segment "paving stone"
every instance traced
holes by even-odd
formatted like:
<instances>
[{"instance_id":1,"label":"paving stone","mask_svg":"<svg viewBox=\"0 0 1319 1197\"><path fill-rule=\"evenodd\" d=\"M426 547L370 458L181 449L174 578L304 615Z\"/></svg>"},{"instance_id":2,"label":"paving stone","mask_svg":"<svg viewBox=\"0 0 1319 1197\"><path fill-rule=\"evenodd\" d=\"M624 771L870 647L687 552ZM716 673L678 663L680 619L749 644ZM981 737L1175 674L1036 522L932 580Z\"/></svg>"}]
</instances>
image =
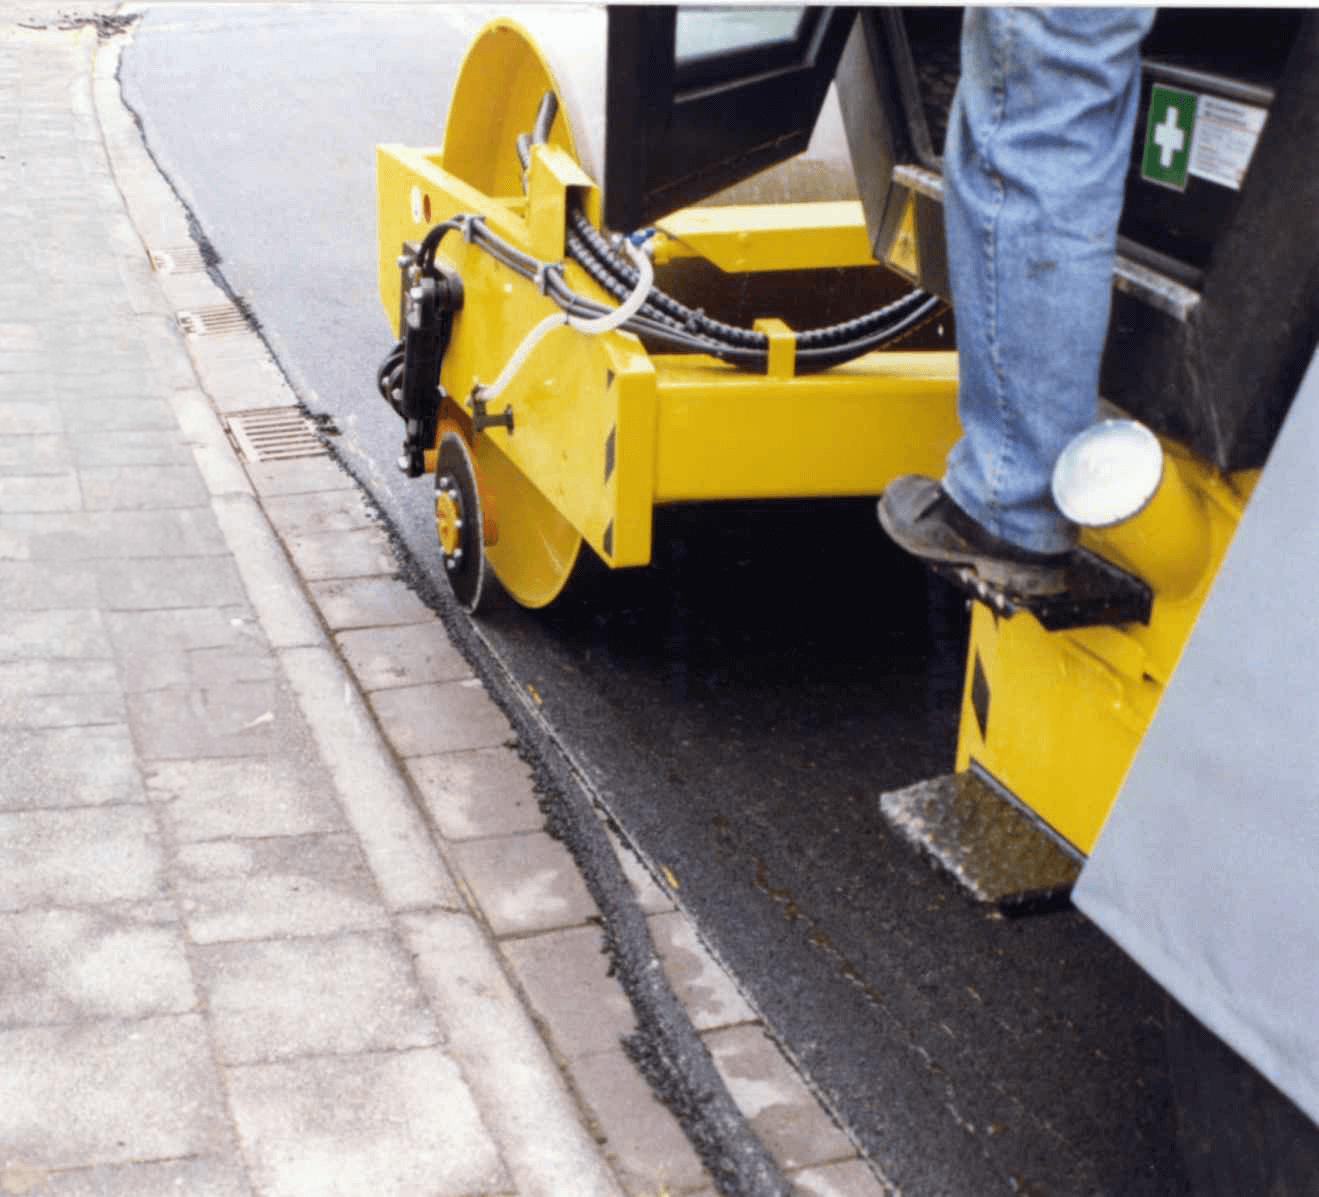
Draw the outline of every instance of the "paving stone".
<instances>
[{"instance_id":1,"label":"paving stone","mask_svg":"<svg viewBox=\"0 0 1319 1197\"><path fill-rule=\"evenodd\" d=\"M0 436L0 473L7 475L30 476L37 475L60 474L68 469L73 460L72 453L68 441L64 436L53 434L18 436Z\"/></svg>"},{"instance_id":2,"label":"paving stone","mask_svg":"<svg viewBox=\"0 0 1319 1197\"><path fill-rule=\"evenodd\" d=\"M34 476L0 475L0 512L72 512L83 508L78 476L73 473Z\"/></svg>"},{"instance_id":3,"label":"paving stone","mask_svg":"<svg viewBox=\"0 0 1319 1197\"><path fill-rule=\"evenodd\" d=\"M88 806L141 801L143 794L128 725L110 723L99 726L52 727L29 729L12 726L0 727L0 760L4 760L4 777L0 784L0 809L11 810ZM31 704L58 703L64 699L33 699Z\"/></svg>"},{"instance_id":4,"label":"paving stone","mask_svg":"<svg viewBox=\"0 0 1319 1197\"><path fill-rule=\"evenodd\" d=\"M0 436L15 436L64 432L65 425L63 412L53 405L42 402L20 401L0 401ZM0 395L18 393L24 395L26 388L14 388L11 383L7 388L0 378Z\"/></svg>"},{"instance_id":5,"label":"paving stone","mask_svg":"<svg viewBox=\"0 0 1319 1197\"><path fill-rule=\"evenodd\" d=\"M281 535L310 535L380 528L380 522L368 508L361 490L355 487L322 492L271 496L263 503L272 523Z\"/></svg>"},{"instance_id":6,"label":"paving stone","mask_svg":"<svg viewBox=\"0 0 1319 1197\"><path fill-rule=\"evenodd\" d=\"M57 396L64 426L80 435L98 435L103 432L118 431L175 430L177 426L171 408L163 399L144 397L157 389L151 378L107 378L97 379L94 388L96 395L94 402L89 402L87 395L67 390Z\"/></svg>"},{"instance_id":7,"label":"paving stone","mask_svg":"<svg viewBox=\"0 0 1319 1197\"><path fill-rule=\"evenodd\" d=\"M454 858L496 937L578 925L599 914L567 849L544 832L524 834L460 842L453 846Z\"/></svg>"},{"instance_id":8,"label":"paving stone","mask_svg":"<svg viewBox=\"0 0 1319 1197\"><path fill-rule=\"evenodd\" d=\"M569 1059L616 1049L619 1039L633 1032L635 1024L631 1006L616 980L608 975L609 961L602 949L602 932L593 926L547 933L529 938L503 941L501 948L536 1012L548 1028L552 1042L560 1053Z\"/></svg>"},{"instance_id":9,"label":"paving stone","mask_svg":"<svg viewBox=\"0 0 1319 1197\"><path fill-rule=\"evenodd\" d=\"M210 506L148 511L97 511L56 513L0 514L0 532L25 536L32 561L78 562L99 559L178 557L192 559L230 553Z\"/></svg>"},{"instance_id":10,"label":"paving stone","mask_svg":"<svg viewBox=\"0 0 1319 1197\"><path fill-rule=\"evenodd\" d=\"M301 576L308 581L376 575L395 575L398 567L384 532L375 527L353 531L307 535L295 534L285 537L285 543Z\"/></svg>"},{"instance_id":11,"label":"paving stone","mask_svg":"<svg viewBox=\"0 0 1319 1197\"><path fill-rule=\"evenodd\" d=\"M655 1097L650 1088L620 1048L574 1061L571 1067L572 1077L604 1139L603 1146L631 1197L651 1197L660 1192L679 1192L708 1183L710 1178L673 1115Z\"/></svg>"},{"instance_id":12,"label":"paving stone","mask_svg":"<svg viewBox=\"0 0 1319 1197\"><path fill-rule=\"evenodd\" d=\"M140 801L143 795L131 736L126 723L110 722L97 726L51 726L33 728L24 729L14 722L0 728L0 757L5 763L4 779L0 786L0 809L15 810L96 805ZM76 710L41 709L42 704L57 704L66 700L59 698L32 698L30 705L54 724L56 715L76 715ZM86 699L117 699L115 695L70 696L75 705Z\"/></svg>"},{"instance_id":13,"label":"paving stone","mask_svg":"<svg viewBox=\"0 0 1319 1197\"><path fill-rule=\"evenodd\" d=\"M20 694L30 696L84 694L113 694L121 692L115 663L108 660L71 660L59 658L33 658L8 661L0 659L0 699L7 695Z\"/></svg>"},{"instance_id":14,"label":"paving stone","mask_svg":"<svg viewBox=\"0 0 1319 1197\"><path fill-rule=\"evenodd\" d=\"M124 722L126 711L123 697L120 693L105 692L50 694L31 694L23 691L0 691L0 733L18 729L43 729L63 727L91 727Z\"/></svg>"},{"instance_id":15,"label":"paving stone","mask_svg":"<svg viewBox=\"0 0 1319 1197\"><path fill-rule=\"evenodd\" d=\"M867 1165L858 1158L801 1171L790 1178L799 1197L891 1197L895 1191L881 1183Z\"/></svg>"},{"instance_id":16,"label":"paving stone","mask_svg":"<svg viewBox=\"0 0 1319 1197\"><path fill-rule=\"evenodd\" d=\"M288 387L281 370L267 357L263 360L211 359L201 357L198 351L217 347L231 338L196 338L190 347L193 352L197 375L216 408L226 414L248 410L255 407L296 406L297 398Z\"/></svg>"},{"instance_id":17,"label":"paving stone","mask_svg":"<svg viewBox=\"0 0 1319 1197\"><path fill-rule=\"evenodd\" d=\"M41 810L0 814L0 910L17 911L37 904L69 906L125 900L142 901L165 896L161 851L154 818L145 806L118 805L67 810Z\"/></svg>"},{"instance_id":18,"label":"paving stone","mask_svg":"<svg viewBox=\"0 0 1319 1197\"><path fill-rule=\"evenodd\" d=\"M182 843L234 837L260 837L291 836L344 831L347 826L323 767L313 754L297 755L289 754L245 758L161 761L148 767L145 776L146 796L161 804L173 839Z\"/></svg>"},{"instance_id":19,"label":"paving stone","mask_svg":"<svg viewBox=\"0 0 1319 1197\"><path fill-rule=\"evenodd\" d=\"M693 923L681 912L675 912L651 916L648 921L652 938L668 979L696 1028L703 1030L755 1021L757 1016L737 989L732 980L697 937Z\"/></svg>"},{"instance_id":20,"label":"paving stone","mask_svg":"<svg viewBox=\"0 0 1319 1197\"><path fill-rule=\"evenodd\" d=\"M355 833L386 905L392 910L464 907L463 899L451 874L436 849L432 835L398 766L381 737L370 712L337 656L328 648L307 647L280 651L280 660L289 681L309 715L310 732L333 779L344 813Z\"/></svg>"},{"instance_id":21,"label":"paving stone","mask_svg":"<svg viewBox=\"0 0 1319 1197\"><path fill-rule=\"evenodd\" d=\"M343 834L209 842L182 846L174 859L175 881L181 908L192 939L199 943L292 936L333 934L341 931L378 929L387 925L387 916L355 840Z\"/></svg>"},{"instance_id":22,"label":"paving stone","mask_svg":"<svg viewBox=\"0 0 1319 1197\"><path fill-rule=\"evenodd\" d=\"M445 912L406 913L399 920L422 982L437 1008L443 1011L453 1056L460 1064L495 1135L520 1194L571 1194L575 1197L620 1197L620 1190L574 1106L563 1077L483 930L470 915Z\"/></svg>"},{"instance_id":23,"label":"paving stone","mask_svg":"<svg viewBox=\"0 0 1319 1197\"><path fill-rule=\"evenodd\" d=\"M190 463L175 465L144 465L80 468L78 477L81 485L82 504L87 511L165 509L203 506L209 503L209 495L195 466Z\"/></svg>"},{"instance_id":24,"label":"paving stone","mask_svg":"<svg viewBox=\"0 0 1319 1197\"><path fill-rule=\"evenodd\" d=\"M270 676L271 665L268 644L249 608L243 605L220 607L183 608L107 613L105 623L120 662L125 687L129 692L202 685L216 679L217 657L222 654L232 660L224 668L225 680L262 680Z\"/></svg>"},{"instance_id":25,"label":"paving stone","mask_svg":"<svg viewBox=\"0 0 1319 1197\"><path fill-rule=\"evenodd\" d=\"M94 563L99 583L102 610L141 610L245 603L247 598L234 562L228 557L205 556L172 558L98 561Z\"/></svg>"},{"instance_id":26,"label":"paving stone","mask_svg":"<svg viewBox=\"0 0 1319 1197\"><path fill-rule=\"evenodd\" d=\"M536 831L544 826L544 818L535 797L530 769L514 750L503 746L409 758L404 764L421 794L427 812L445 839L461 840Z\"/></svg>"},{"instance_id":27,"label":"paving stone","mask_svg":"<svg viewBox=\"0 0 1319 1197\"><path fill-rule=\"evenodd\" d=\"M434 614L399 578L378 576L310 583L309 590L323 617L332 630L424 623L434 619Z\"/></svg>"},{"instance_id":28,"label":"paving stone","mask_svg":"<svg viewBox=\"0 0 1319 1197\"><path fill-rule=\"evenodd\" d=\"M246 468L255 488L262 496L304 493L356 488L358 483L330 455L277 462L248 464Z\"/></svg>"},{"instance_id":29,"label":"paving stone","mask_svg":"<svg viewBox=\"0 0 1319 1197\"><path fill-rule=\"evenodd\" d=\"M733 1099L780 1166L789 1169L845 1159L855 1153L850 1141L825 1113L796 1072L759 1026L742 1026L705 1033L702 1037Z\"/></svg>"},{"instance_id":30,"label":"paving stone","mask_svg":"<svg viewBox=\"0 0 1319 1197\"><path fill-rule=\"evenodd\" d=\"M0 1140L10 1167L19 1162L33 1168L63 1168L212 1154L229 1139L223 1099L219 1089L204 1023L195 1015L140 1020L127 1029L118 1020L81 1026L36 1027L0 1032L0 1056L6 1063L0 1074Z\"/></svg>"},{"instance_id":31,"label":"paving stone","mask_svg":"<svg viewBox=\"0 0 1319 1197\"><path fill-rule=\"evenodd\" d=\"M393 1054L326 1057L235 1067L227 1070L231 1101L242 1144L263 1197L438 1197L508 1192L511 1188L498 1155L456 1066L437 1048Z\"/></svg>"},{"instance_id":32,"label":"paving stone","mask_svg":"<svg viewBox=\"0 0 1319 1197\"><path fill-rule=\"evenodd\" d=\"M439 1032L419 990L408 959L390 933L361 933L278 941L216 944L197 948L198 981L204 992L222 1063L249 1063L316 1054L338 1054L431 1046L439 1042Z\"/></svg>"},{"instance_id":33,"label":"paving stone","mask_svg":"<svg viewBox=\"0 0 1319 1197\"><path fill-rule=\"evenodd\" d=\"M361 629L339 633L335 638L347 662L363 689L370 691L386 688L456 680L471 677L471 672L466 662L453 646L443 625L437 619L430 622L397 627Z\"/></svg>"},{"instance_id":34,"label":"paving stone","mask_svg":"<svg viewBox=\"0 0 1319 1197\"><path fill-rule=\"evenodd\" d=\"M187 465L192 460L189 448L176 426L167 429L145 430L103 430L95 436L73 436L69 443L69 451L80 470L99 467L122 468L138 466Z\"/></svg>"},{"instance_id":35,"label":"paving stone","mask_svg":"<svg viewBox=\"0 0 1319 1197\"><path fill-rule=\"evenodd\" d=\"M32 910L14 914L0 914L0 974L6 979L0 990L0 1026L90 1021L99 1018L134 1019L193 1010L196 1004L190 968L179 926L173 922L161 924L153 907L125 909L92 908Z\"/></svg>"},{"instance_id":36,"label":"paving stone","mask_svg":"<svg viewBox=\"0 0 1319 1197\"><path fill-rule=\"evenodd\" d=\"M625 877L636 896L641 909L648 915L675 910L675 903L654 878L630 846L621 841L615 831L606 824L606 832Z\"/></svg>"},{"instance_id":37,"label":"paving stone","mask_svg":"<svg viewBox=\"0 0 1319 1197\"><path fill-rule=\"evenodd\" d=\"M95 566L61 562L14 560L0 560L0 609L6 612L82 608L95 608L99 601L99 575ZM0 528L0 556L10 556L8 539Z\"/></svg>"},{"instance_id":38,"label":"paving stone","mask_svg":"<svg viewBox=\"0 0 1319 1197\"><path fill-rule=\"evenodd\" d=\"M486 693L478 679L456 681L378 691L370 695L369 701L387 737L401 756L417 756L468 749L506 745L513 739L513 731L506 718Z\"/></svg>"},{"instance_id":39,"label":"paving stone","mask_svg":"<svg viewBox=\"0 0 1319 1197\"><path fill-rule=\"evenodd\" d=\"M16 1167L10 1169L10 1193L32 1192L35 1197L253 1197L244 1172L236 1158L193 1158L107 1166L56 1172L40 1170L24 1178ZM0 1167L0 1192L5 1192L6 1170ZM24 1183L39 1186L26 1190L19 1186Z\"/></svg>"},{"instance_id":40,"label":"paving stone","mask_svg":"<svg viewBox=\"0 0 1319 1197\"><path fill-rule=\"evenodd\" d=\"M38 658L54 658L82 661L113 657L113 649L99 611L82 609L55 609L36 612L6 609L4 619L0 621L0 661L27 660Z\"/></svg>"},{"instance_id":41,"label":"paving stone","mask_svg":"<svg viewBox=\"0 0 1319 1197\"><path fill-rule=\"evenodd\" d=\"M301 726L301 715L286 688L277 682L241 682L201 687L163 689L130 694L127 700L141 758L149 760L223 756L256 756L276 751L282 739Z\"/></svg>"}]
</instances>

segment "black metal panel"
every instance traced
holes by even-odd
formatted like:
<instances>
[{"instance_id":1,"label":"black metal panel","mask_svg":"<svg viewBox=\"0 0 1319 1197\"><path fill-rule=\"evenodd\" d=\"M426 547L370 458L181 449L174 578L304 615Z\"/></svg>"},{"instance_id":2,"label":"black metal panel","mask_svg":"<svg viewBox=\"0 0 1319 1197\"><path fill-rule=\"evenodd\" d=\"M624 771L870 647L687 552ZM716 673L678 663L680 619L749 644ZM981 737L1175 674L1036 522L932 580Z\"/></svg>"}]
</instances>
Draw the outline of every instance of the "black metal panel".
<instances>
[{"instance_id":1,"label":"black metal panel","mask_svg":"<svg viewBox=\"0 0 1319 1197\"><path fill-rule=\"evenodd\" d=\"M1120 254L1199 293L1200 299L1184 322L1125 292L1117 292L1101 379L1102 394L1161 433L1176 438L1222 469L1257 467L1264 462L1319 335L1319 65L1316 13L1291 10L1162 10L1143 49L1142 109L1135 136L1119 242ZM893 166L904 162L934 174L953 89L950 73L959 37L954 11L905 9L864 12L841 68L840 86L863 95L843 96L843 111L858 168L858 182L876 257L889 255L910 189L893 179ZM1151 84L1170 81L1195 91L1267 107L1269 115L1240 191L1193 175L1181 192L1143 181L1140 170ZM936 244L942 234L942 208L929 188L918 194L919 283L946 296L946 266Z\"/></svg>"},{"instance_id":2,"label":"black metal panel","mask_svg":"<svg viewBox=\"0 0 1319 1197\"><path fill-rule=\"evenodd\" d=\"M867 225L870 244L877 259L883 260L897 233L904 206L904 194L892 186L893 170L897 164L915 161L933 167L936 163L920 106L918 86L901 11L893 8L872 8L860 12L839 64L837 78L839 102Z\"/></svg>"},{"instance_id":3,"label":"black metal panel","mask_svg":"<svg viewBox=\"0 0 1319 1197\"><path fill-rule=\"evenodd\" d=\"M676 6L617 6L609 9L606 149L604 175L604 214L607 225L620 230L633 230L792 157L806 149L856 12L851 8L810 9L799 34L790 47L781 42L679 65L675 53Z\"/></svg>"},{"instance_id":4,"label":"black metal panel","mask_svg":"<svg viewBox=\"0 0 1319 1197\"><path fill-rule=\"evenodd\" d=\"M1263 465L1319 337L1319 115L1319 16L1302 13L1295 39L1241 192L1234 197L1230 219L1213 240L1200 285L1201 302L1184 324L1159 315L1119 294L1116 298L1101 383L1103 394L1156 429L1188 442L1196 452L1226 470Z\"/></svg>"}]
</instances>

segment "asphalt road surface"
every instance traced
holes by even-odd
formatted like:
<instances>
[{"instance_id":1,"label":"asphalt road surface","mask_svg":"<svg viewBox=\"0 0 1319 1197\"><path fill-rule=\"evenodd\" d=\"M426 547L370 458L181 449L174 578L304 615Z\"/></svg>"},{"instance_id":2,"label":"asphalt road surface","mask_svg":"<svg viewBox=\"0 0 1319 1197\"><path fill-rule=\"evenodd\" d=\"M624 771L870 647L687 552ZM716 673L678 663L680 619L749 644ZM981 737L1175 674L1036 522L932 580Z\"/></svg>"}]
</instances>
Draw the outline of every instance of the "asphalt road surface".
<instances>
[{"instance_id":1,"label":"asphalt road surface","mask_svg":"<svg viewBox=\"0 0 1319 1197\"><path fill-rule=\"evenodd\" d=\"M880 793L951 768L966 623L961 602L887 547L867 501L687 508L658 514L654 566L601 580L564 607L531 614L506 604L480 620L481 632L521 687L535 687L557 739L644 853L679 878L681 901L777 1035L856 1140L908 1197L988 1197L999 1194L1177 1197L1188 1189L1176 1152L1160 993L1077 912L1006 921L977 907L894 836L876 809ZM284 6L163 4L149 8L123 58L122 84L154 154L220 256L224 278L248 303L309 409L334 417L343 458L372 493L422 567L438 582L428 482L398 475L399 423L374 392L374 371L392 339L375 290L373 146L379 141L437 144L453 77L468 41L493 10L377 3Z\"/></svg>"}]
</instances>

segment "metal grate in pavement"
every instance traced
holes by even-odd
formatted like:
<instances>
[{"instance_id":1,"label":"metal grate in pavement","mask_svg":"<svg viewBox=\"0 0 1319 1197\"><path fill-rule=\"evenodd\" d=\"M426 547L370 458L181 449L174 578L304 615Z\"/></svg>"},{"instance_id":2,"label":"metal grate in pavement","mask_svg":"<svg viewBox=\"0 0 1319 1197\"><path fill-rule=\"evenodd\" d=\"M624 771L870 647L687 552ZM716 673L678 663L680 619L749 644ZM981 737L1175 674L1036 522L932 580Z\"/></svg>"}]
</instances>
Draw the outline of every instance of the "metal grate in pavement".
<instances>
[{"instance_id":1,"label":"metal grate in pavement","mask_svg":"<svg viewBox=\"0 0 1319 1197\"><path fill-rule=\"evenodd\" d=\"M221 304L177 313L177 319L180 326L187 335L196 337L245 331L252 327L247 316L238 306L231 304Z\"/></svg>"},{"instance_id":2,"label":"metal grate in pavement","mask_svg":"<svg viewBox=\"0 0 1319 1197\"><path fill-rule=\"evenodd\" d=\"M286 406L233 413L226 421L231 437L244 460L250 463L277 461L326 455L330 452L318 432L316 423L296 407Z\"/></svg>"},{"instance_id":3,"label":"metal grate in pavement","mask_svg":"<svg viewBox=\"0 0 1319 1197\"><path fill-rule=\"evenodd\" d=\"M194 243L151 252L150 258L154 271L163 274L203 273L207 270L208 264L201 247Z\"/></svg>"}]
</instances>

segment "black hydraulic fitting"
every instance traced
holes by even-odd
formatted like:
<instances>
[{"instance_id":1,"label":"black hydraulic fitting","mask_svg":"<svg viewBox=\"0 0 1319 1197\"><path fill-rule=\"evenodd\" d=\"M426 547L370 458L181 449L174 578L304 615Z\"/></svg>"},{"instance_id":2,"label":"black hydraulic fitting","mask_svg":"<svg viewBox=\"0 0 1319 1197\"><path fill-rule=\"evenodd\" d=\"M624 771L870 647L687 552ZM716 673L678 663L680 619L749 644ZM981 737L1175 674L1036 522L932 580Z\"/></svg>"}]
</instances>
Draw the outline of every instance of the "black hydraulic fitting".
<instances>
[{"instance_id":1,"label":"black hydraulic fitting","mask_svg":"<svg viewBox=\"0 0 1319 1197\"><path fill-rule=\"evenodd\" d=\"M434 446L440 405L443 395L439 380L443 356L449 342L454 314L463 307L463 287L457 272L436 263L424 268L418 264L416 248L407 246L399 260L402 284L400 329L401 353L396 349L394 358L402 357L398 368L392 369L382 386L386 398L405 422L405 433L399 469L411 478L425 473L425 450Z\"/></svg>"}]
</instances>

